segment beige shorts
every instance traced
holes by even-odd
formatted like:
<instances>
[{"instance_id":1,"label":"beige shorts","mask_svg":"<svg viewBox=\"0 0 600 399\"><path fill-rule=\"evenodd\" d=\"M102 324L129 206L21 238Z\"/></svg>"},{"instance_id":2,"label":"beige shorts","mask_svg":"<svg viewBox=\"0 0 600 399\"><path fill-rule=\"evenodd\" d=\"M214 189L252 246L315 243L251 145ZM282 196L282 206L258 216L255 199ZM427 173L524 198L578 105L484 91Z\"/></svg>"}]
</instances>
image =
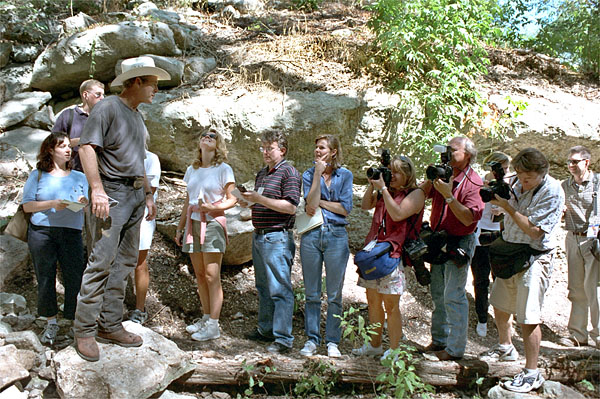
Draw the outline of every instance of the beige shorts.
<instances>
[{"instance_id":1,"label":"beige shorts","mask_svg":"<svg viewBox=\"0 0 600 399\"><path fill-rule=\"evenodd\" d=\"M549 286L550 279L553 269L553 259L556 251L552 251L536 258L528 269L514 275L508 279L496 278L492 287L489 300L490 304L496 308L508 314L514 314L518 323L522 324L533 325L542 323L542 309L545 293Z\"/></svg>"},{"instance_id":2,"label":"beige shorts","mask_svg":"<svg viewBox=\"0 0 600 399\"><path fill-rule=\"evenodd\" d=\"M226 245L226 240L225 233L221 224L213 220L207 222L204 244L200 244L200 237L201 221L192 220L192 226L193 244L184 244L182 251L186 253L197 253L201 252L210 253L225 253Z\"/></svg>"},{"instance_id":3,"label":"beige shorts","mask_svg":"<svg viewBox=\"0 0 600 399\"><path fill-rule=\"evenodd\" d=\"M381 278L372 280L366 280L360 277L359 276L357 285L364 288L375 289L379 294L397 295L401 295L404 291L406 283L405 280L404 268L401 261L397 268L390 274Z\"/></svg>"}]
</instances>

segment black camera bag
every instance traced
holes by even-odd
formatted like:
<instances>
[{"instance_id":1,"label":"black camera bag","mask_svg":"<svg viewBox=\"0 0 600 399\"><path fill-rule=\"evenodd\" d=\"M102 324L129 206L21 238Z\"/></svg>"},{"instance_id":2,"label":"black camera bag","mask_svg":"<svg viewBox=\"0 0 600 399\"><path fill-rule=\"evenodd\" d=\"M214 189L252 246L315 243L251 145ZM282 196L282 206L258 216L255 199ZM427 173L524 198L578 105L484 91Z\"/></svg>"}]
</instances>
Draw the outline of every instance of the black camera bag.
<instances>
[{"instance_id":1,"label":"black camera bag","mask_svg":"<svg viewBox=\"0 0 600 399\"><path fill-rule=\"evenodd\" d=\"M489 246L490 264L493 275L498 278L507 279L531 266L530 260L531 256L538 256L550 251L542 251L531 248L529 244L507 242L500 236Z\"/></svg>"}]
</instances>

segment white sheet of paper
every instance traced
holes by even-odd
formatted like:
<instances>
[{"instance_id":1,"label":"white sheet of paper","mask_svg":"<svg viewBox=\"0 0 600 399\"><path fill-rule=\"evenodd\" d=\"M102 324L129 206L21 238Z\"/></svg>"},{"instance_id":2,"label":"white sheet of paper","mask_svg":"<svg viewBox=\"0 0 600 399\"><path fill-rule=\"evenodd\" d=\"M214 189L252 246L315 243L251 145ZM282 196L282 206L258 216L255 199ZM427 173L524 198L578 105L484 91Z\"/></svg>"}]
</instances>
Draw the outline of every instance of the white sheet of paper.
<instances>
[{"instance_id":1,"label":"white sheet of paper","mask_svg":"<svg viewBox=\"0 0 600 399\"><path fill-rule=\"evenodd\" d=\"M74 212L78 212L85 207L85 204L77 202L75 202L67 200L62 200L61 203L66 204L67 204L67 208L65 209L68 209Z\"/></svg>"},{"instance_id":2,"label":"white sheet of paper","mask_svg":"<svg viewBox=\"0 0 600 399\"><path fill-rule=\"evenodd\" d=\"M254 204L254 202L251 202L245 199L241 193L237 188L236 188L232 190L232 195L233 195L240 200L244 201L250 206Z\"/></svg>"},{"instance_id":3,"label":"white sheet of paper","mask_svg":"<svg viewBox=\"0 0 600 399\"><path fill-rule=\"evenodd\" d=\"M302 234L313 229L322 225L323 223L323 218L321 208L317 208L314 216L309 216L306 212L302 212L296 216L296 227L298 234Z\"/></svg>"}]
</instances>

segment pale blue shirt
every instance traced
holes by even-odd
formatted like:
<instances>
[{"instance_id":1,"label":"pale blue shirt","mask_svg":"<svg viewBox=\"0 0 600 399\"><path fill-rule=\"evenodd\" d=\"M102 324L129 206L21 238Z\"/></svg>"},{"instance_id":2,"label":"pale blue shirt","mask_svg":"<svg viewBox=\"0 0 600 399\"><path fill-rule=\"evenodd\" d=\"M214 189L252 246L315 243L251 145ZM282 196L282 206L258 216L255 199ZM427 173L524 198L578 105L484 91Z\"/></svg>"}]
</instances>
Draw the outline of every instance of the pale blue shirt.
<instances>
[{"instance_id":1,"label":"pale blue shirt","mask_svg":"<svg viewBox=\"0 0 600 399\"><path fill-rule=\"evenodd\" d=\"M353 204L352 200L353 186L353 176L352 172L345 168L338 168L333 171L329 187L328 188L323 177L321 175L321 195L320 199L332 202L339 202L347 212L349 214L352 209ZM326 209L322 208L324 224L345 225L349 223L343 215L337 214ZM303 183L304 199L308 196L312 184L314 173L314 166L303 173Z\"/></svg>"},{"instance_id":2,"label":"pale blue shirt","mask_svg":"<svg viewBox=\"0 0 600 399\"><path fill-rule=\"evenodd\" d=\"M23 195L22 204L34 201L41 201L61 199L77 202L81 196L88 198L88 183L84 174L80 172L72 170L69 175L60 177L55 176L43 171L38 183L38 169L31 171L23 190ZM64 227L80 230L82 229L84 217L83 210L76 212L66 209L59 211L53 208L33 213L31 217L31 223L37 226L58 227Z\"/></svg>"}]
</instances>

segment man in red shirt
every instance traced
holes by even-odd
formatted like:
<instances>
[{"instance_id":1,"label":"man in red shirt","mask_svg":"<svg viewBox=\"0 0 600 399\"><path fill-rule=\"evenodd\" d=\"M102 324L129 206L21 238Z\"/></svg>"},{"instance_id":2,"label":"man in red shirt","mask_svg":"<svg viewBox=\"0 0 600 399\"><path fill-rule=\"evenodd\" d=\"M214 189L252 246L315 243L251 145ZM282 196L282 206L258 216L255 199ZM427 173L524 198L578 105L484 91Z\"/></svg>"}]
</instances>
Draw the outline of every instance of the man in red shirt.
<instances>
[{"instance_id":1,"label":"man in red shirt","mask_svg":"<svg viewBox=\"0 0 600 399\"><path fill-rule=\"evenodd\" d=\"M469 266L475 247L474 233L478 221L481 217L484 205L479 193L483 181L471 167L477 155L477 151L472 141L465 137L455 137L449 141L451 156L449 164L453 173L448 182L438 178L424 182L421 186L428 198L432 198L431 227L436 232L445 232L446 239L439 255L431 263L431 293L434 304L431 330L432 342L425 350L434 351L439 360L456 360L463 357L467 340L468 318L468 302L465 290Z\"/></svg>"}]
</instances>

